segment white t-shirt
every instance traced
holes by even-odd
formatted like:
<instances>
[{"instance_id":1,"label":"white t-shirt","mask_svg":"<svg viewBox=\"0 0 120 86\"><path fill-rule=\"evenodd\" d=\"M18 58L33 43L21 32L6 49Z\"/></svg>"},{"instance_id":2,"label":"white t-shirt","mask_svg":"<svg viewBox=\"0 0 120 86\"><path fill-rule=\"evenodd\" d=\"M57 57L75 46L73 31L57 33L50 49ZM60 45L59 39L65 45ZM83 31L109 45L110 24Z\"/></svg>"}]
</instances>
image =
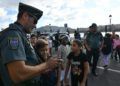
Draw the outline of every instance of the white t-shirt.
<instances>
[{"instance_id":1,"label":"white t-shirt","mask_svg":"<svg viewBox=\"0 0 120 86\"><path fill-rule=\"evenodd\" d=\"M48 44L49 48L52 48L52 40L48 40Z\"/></svg>"},{"instance_id":2,"label":"white t-shirt","mask_svg":"<svg viewBox=\"0 0 120 86\"><path fill-rule=\"evenodd\" d=\"M57 53L58 58L62 58L66 64L67 58L67 56L70 52L70 46L66 45L67 46L61 45L58 47L58 55Z\"/></svg>"},{"instance_id":3,"label":"white t-shirt","mask_svg":"<svg viewBox=\"0 0 120 86\"><path fill-rule=\"evenodd\" d=\"M58 58L62 58L64 61L65 66L66 66L66 63L67 63L67 57L71 50L71 47L69 45L64 46L64 45L60 45L58 49L58 55L57 56L58 56ZM60 77L60 80L62 81L64 79L64 75L65 75L65 70L63 70L61 71L61 77ZM67 78L69 78L69 75L70 75L70 71L68 72L68 75ZM66 67L65 67L66 68Z\"/></svg>"}]
</instances>

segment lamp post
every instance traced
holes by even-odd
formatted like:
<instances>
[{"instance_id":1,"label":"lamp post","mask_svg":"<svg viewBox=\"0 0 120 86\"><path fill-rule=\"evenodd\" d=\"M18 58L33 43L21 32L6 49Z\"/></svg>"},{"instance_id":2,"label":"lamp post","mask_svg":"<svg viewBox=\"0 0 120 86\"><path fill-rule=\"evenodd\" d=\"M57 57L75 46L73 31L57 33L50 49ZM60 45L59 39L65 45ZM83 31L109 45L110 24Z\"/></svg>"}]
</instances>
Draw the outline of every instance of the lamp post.
<instances>
[{"instance_id":1,"label":"lamp post","mask_svg":"<svg viewBox=\"0 0 120 86\"><path fill-rule=\"evenodd\" d=\"M52 32L51 24L49 24L49 28L51 30L49 30L51 34Z\"/></svg>"},{"instance_id":2,"label":"lamp post","mask_svg":"<svg viewBox=\"0 0 120 86\"><path fill-rule=\"evenodd\" d=\"M112 31L111 23L112 21L112 15L110 13L109 17L110 21L110 31Z\"/></svg>"}]
</instances>

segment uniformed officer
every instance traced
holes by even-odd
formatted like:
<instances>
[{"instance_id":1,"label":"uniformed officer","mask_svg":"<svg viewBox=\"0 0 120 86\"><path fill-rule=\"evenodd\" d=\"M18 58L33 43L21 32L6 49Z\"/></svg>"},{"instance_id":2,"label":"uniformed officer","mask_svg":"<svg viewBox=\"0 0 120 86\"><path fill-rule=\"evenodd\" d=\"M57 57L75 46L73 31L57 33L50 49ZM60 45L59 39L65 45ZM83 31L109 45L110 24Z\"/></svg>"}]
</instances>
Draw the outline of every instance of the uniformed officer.
<instances>
[{"instance_id":1,"label":"uniformed officer","mask_svg":"<svg viewBox=\"0 0 120 86\"><path fill-rule=\"evenodd\" d=\"M17 21L13 24L9 24L11 25L5 30L7 31L3 31L4 33L5 34L1 33L1 37L5 37L4 38L0 43L0 55L1 53L0 62L0 67L2 78L3 81L5 86L40 86L39 81L40 80L38 76L44 72L45 71L54 68L59 62L59 60L57 59L51 59L44 63L40 64L39 63L36 55L33 48L32 47L26 36L26 34L32 33L31 32L36 26L38 20L39 20L43 13L42 11L38 9L28 5L21 3L19 3L19 12L17 17Z\"/></svg>"},{"instance_id":2,"label":"uniformed officer","mask_svg":"<svg viewBox=\"0 0 120 86\"><path fill-rule=\"evenodd\" d=\"M87 51L87 57L88 55L89 62L92 67L92 73L94 76L98 76L97 72L96 74L97 63L99 58L100 50L102 49L103 43L103 37L101 33L97 31L97 26L94 22L90 27L89 33L88 31L85 38L85 44ZM93 56L93 63L91 63L91 60Z\"/></svg>"}]
</instances>

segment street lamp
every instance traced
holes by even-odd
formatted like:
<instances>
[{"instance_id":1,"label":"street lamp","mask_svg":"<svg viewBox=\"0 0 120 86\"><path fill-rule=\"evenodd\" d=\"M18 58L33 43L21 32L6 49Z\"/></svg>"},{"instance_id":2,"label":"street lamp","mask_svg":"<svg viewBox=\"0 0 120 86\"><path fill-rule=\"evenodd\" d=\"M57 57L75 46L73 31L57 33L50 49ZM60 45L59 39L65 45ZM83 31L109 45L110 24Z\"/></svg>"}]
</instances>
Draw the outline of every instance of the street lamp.
<instances>
[{"instance_id":1,"label":"street lamp","mask_svg":"<svg viewBox=\"0 0 120 86\"><path fill-rule=\"evenodd\" d=\"M110 21L110 31L112 31L111 25L112 19L112 15L110 13L109 17Z\"/></svg>"},{"instance_id":2,"label":"street lamp","mask_svg":"<svg viewBox=\"0 0 120 86\"><path fill-rule=\"evenodd\" d=\"M49 30L51 34L52 31L51 24L49 24L49 28L51 30Z\"/></svg>"}]
</instances>

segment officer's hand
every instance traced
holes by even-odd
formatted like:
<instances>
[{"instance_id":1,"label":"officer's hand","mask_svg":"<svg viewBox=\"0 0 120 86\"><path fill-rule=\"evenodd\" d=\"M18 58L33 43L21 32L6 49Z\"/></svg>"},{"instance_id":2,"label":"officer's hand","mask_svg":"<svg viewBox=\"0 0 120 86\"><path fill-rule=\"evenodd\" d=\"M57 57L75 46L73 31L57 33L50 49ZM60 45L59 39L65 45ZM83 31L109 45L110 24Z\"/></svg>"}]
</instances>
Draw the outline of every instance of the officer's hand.
<instances>
[{"instance_id":1,"label":"officer's hand","mask_svg":"<svg viewBox=\"0 0 120 86\"><path fill-rule=\"evenodd\" d=\"M52 69L48 69L46 70L45 70L43 74L45 74L51 71L52 71Z\"/></svg>"},{"instance_id":2,"label":"officer's hand","mask_svg":"<svg viewBox=\"0 0 120 86\"><path fill-rule=\"evenodd\" d=\"M46 62L49 69L52 69L58 66L59 62L59 59L56 58L52 58L50 59Z\"/></svg>"}]
</instances>

